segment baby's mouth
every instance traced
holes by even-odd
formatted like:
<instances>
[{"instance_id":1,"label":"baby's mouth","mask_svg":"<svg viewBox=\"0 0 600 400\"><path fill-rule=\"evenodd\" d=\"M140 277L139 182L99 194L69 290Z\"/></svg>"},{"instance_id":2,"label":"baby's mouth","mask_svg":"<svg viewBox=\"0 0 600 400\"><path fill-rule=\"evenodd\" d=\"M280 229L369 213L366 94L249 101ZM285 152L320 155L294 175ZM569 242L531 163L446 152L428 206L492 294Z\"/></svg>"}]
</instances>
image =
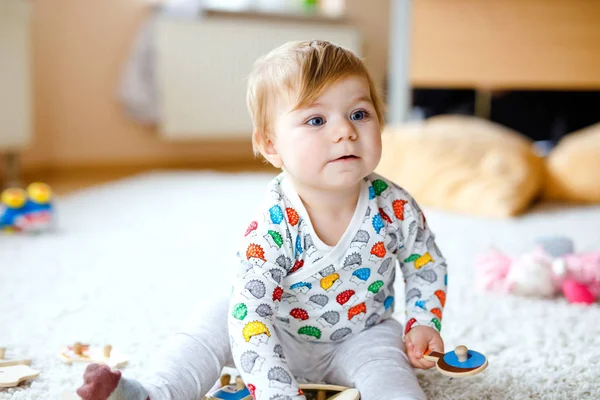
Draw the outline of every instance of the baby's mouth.
<instances>
[{"instance_id":1,"label":"baby's mouth","mask_svg":"<svg viewBox=\"0 0 600 400\"><path fill-rule=\"evenodd\" d=\"M347 155L340 157L334 160L334 161L349 160L358 159L358 157L354 155Z\"/></svg>"}]
</instances>

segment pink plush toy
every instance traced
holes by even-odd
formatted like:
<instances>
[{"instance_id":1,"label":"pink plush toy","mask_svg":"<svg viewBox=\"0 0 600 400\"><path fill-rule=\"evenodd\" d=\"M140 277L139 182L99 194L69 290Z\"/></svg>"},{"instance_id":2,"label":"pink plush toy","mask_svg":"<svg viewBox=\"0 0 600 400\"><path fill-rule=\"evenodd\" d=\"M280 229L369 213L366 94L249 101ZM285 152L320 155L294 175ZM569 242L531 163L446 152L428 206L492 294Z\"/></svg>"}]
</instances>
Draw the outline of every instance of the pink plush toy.
<instances>
[{"instance_id":1,"label":"pink plush toy","mask_svg":"<svg viewBox=\"0 0 600 400\"><path fill-rule=\"evenodd\" d=\"M477 258L476 280L478 287L486 291L490 291L537 297L552 297L562 292L569 302L576 303L593 304L600 295L600 252L574 254L571 240L564 238L552 238L539 240L534 250L516 258L512 258L495 249L493 249Z\"/></svg>"}]
</instances>

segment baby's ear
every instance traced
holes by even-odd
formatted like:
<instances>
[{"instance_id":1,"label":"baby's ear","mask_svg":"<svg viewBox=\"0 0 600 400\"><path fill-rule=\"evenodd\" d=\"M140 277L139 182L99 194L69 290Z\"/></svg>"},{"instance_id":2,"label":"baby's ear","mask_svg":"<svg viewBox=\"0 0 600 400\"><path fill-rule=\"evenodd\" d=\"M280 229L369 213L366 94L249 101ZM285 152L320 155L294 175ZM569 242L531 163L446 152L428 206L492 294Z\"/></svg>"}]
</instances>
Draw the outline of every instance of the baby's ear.
<instances>
[{"instance_id":1,"label":"baby's ear","mask_svg":"<svg viewBox=\"0 0 600 400\"><path fill-rule=\"evenodd\" d=\"M266 142L259 150L265 159L275 167L278 168L282 168L283 164L282 160L272 140L267 138Z\"/></svg>"}]
</instances>

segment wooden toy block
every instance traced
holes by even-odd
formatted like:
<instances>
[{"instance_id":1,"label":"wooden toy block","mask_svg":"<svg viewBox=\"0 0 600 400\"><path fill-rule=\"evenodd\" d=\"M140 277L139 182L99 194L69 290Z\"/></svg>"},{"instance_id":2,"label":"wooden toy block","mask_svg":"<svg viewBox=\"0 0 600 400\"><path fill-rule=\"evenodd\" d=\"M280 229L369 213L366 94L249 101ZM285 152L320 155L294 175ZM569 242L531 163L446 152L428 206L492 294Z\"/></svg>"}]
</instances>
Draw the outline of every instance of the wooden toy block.
<instances>
[{"instance_id":1,"label":"wooden toy block","mask_svg":"<svg viewBox=\"0 0 600 400\"><path fill-rule=\"evenodd\" d=\"M18 386L22 382L26 380L33 379L39 375L39 371L35 370L28 366L20 364L21 365L14 365L10 366L0 367L0 387L2 388Z\"/></svg>"},{"instance_id":2,"label":"wooden toy block","mask_svg":"<svg viewBox=\"0 0 600 400\"><path fill-rule=\"evenodd\" d=\"M424 356L425 359L435 362L439 372L447 376L459 378L460 377L467 377L475 375L481 372L487 368L488 364L487 358L482 354L476 351L467 349L465 345L461 345L456 347L454 351L447 352L445 354L433 351L428 351Z\"/></svg>"},{"instance_id":3,"label":"wooden toy block","mask_svg":"<svg viewBox=\"0 0 600 400\"><path fill-rule=\"evenodd\" d=\"M1 347L0 350L0 367L10 366L17 365L30 365L32 360L31 359L15 358L5 358L6 352L6 348Z\"/></svg>"},{"instance_id":4,"label":"wooden toy block","mask_svg":"<svg viewBox=\"0 0 600 400\"><path fill-rule=\"evenodd\" d=\"M70 364L74 362L81 362L105 364L113 368L121 368L128 363L128 359L123 355L113 350L111 345L107 345L102 348L96 347L91 347L90 345L77 342L71 346L68 346L62 349L58 356L66 363Z\"/></svg>"}]
</instances>

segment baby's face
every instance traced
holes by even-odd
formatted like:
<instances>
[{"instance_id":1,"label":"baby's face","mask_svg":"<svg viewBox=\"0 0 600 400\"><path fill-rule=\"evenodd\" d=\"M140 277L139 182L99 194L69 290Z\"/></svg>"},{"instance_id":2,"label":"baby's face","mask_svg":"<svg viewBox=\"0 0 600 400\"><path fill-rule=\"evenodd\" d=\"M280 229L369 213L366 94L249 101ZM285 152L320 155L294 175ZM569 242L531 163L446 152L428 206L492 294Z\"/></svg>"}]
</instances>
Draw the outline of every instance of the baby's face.
<instances>
[{"instance_id":1,"label":"baby's face","mask_svg":"<svg viewBox=\"0 0 600 400\"><path fill-rule=\"evenodd\" d=\"M375 169L381 157L381 137L380 124L371 100L368 82L364 77L351 76L342 79L327 88L315 102L299 109L292 110L295 98L284 96L279 100L273 125L274 131L274 149L275 155L267 159L277 167L283 167L296 185L303 185L320 189L346 189L358 184L361 180Z\"/></svg>"}]
</instances>

